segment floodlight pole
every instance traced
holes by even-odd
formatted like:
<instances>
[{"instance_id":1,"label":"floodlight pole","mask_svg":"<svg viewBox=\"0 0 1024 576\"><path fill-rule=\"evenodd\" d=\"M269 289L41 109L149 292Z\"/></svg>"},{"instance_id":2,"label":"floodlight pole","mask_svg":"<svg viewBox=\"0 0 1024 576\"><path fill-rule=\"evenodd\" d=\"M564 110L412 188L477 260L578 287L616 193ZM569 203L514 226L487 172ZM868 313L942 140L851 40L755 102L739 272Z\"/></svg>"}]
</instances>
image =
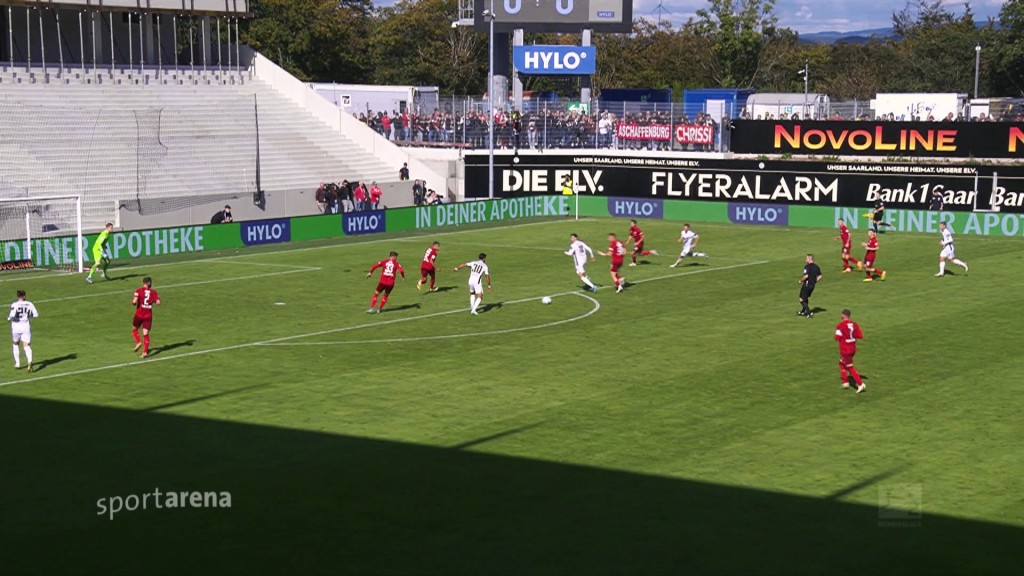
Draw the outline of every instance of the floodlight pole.
<instances>
[{"instance_id":1,"label":"floodlight pole","mask_svg":"<svg viewBox=\"0 0 1024 576\"><path fill-rule=\"evenodd\" d=\"M979 43L975 48L976 56L975 68L974 87L974 98L977 99L979 98L979 88L980 66L980 59L981 47Z\"/></svg>"},{"instance_id":2,"label":"floodlight pole","mask_svg":"<svg viewBox=\"0 0 1024 576\"><path fill-rule=\"evenodd\" d=\"M488 198L494 199L494 113L495 115L494 104L495 97L494 88L494 24L495 20L494 5L494 1L490 0L490 9L484 12L485 17L489 18L489 36L488 40L489 46L488 88L489 115L488 120L489 132L488 155Z\"/></svg>"},{"instance_id":3,"label":"floodlight pole","mask_svg":"<svg viewBox=\"0 0 1024 576\"><path fill-rule=\"evenodd\" d=\"M809 60L805 59L805 65L803 69L804 83L804 104L802 112L802 119L807 120L808 110L809 82Z\"/></svg>"}]
</instances>

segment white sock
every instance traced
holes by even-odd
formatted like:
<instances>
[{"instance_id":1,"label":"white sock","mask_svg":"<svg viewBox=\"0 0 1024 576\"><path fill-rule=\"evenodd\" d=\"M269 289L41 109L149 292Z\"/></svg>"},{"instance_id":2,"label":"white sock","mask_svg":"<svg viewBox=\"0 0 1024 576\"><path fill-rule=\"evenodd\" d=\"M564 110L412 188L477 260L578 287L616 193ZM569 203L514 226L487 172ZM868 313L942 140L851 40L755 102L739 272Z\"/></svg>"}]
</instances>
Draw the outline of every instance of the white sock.
<instances>
[{"instance_id":1,"label":"white sock","mask_svg":"<svg viewBox=\"0 0 1024 576\"><path fill-rule=\"evenodd\" d=\"M939 271L940 274L944 274L945 268L945 261L943 261L945 260L941 261L940 260Z\"/></svg>"},{"instance_id":2,"label":"white sock","mask_svg":"<svg viewBox=\"0 0 1024 576\"><path fill-rule=\"evenodd\" d=\"M695 252L694 255L698 257L705 257L707 256L706 253L699 252Z\"/></svg>"},{"instance_id":3,"label":"white sock","mask_svg":"<svg viewBox=\"0 0 1024 576\"><path fill-rule=\"evenodd\" d=\"M471 311L476 309L475 308L476 304L475 305L476 299L475 295L471 294L469 298L470 305Z\"/></svg>"},{"instance_id":4,"label":"white sock","mask_svg":"<svg viewBox=\"0 0 1024 576\"><path fill-rule=\"evenodd\" d=\"M13 344L12 348L14 360L15 360L15 366L20 365L20 356L19 345L17 344Z\"/></svg>"},{"instance_id":5,"label":"white sock","mask_svg":"<svg viewBox=\"0 0 1024 576\"><path fill-rule=\"evenodd\" d=\"M595 286L589 278L588 276L582 276L582 281L588 286L592 288L596 287Z\"/></svg>"},{"instance_id":6,"label":"white sock","mask_svg":"<svg viewBox=\"0 0 1024 576\"><path fill-rule=\"evenodd\" d=\"M30 346L25 346L24 349L25 355L28 363L31 364L33 360L33 356L32 349Z\"/></svg>"},{"instance_id":7,"label":"white sock","mask_svg":"<svg viewBox=\"0 0 1024 576\"><path fill-rule=\"evenodd\" d=\"M471 311L475 312L479 306L482 301L482 297L474 297L472 302L471 305Z\"/></svg>"},{"instance_id":8,"label":"white sock","mask_svg":"<svg viewBox=\"0 0 1024 576\"><path fill-rule=\"evenodd\" d=\"M966 269L968 268L966 263L958 259L953 259L953 263L958 265Z\"/></svg>"}]
</instances>

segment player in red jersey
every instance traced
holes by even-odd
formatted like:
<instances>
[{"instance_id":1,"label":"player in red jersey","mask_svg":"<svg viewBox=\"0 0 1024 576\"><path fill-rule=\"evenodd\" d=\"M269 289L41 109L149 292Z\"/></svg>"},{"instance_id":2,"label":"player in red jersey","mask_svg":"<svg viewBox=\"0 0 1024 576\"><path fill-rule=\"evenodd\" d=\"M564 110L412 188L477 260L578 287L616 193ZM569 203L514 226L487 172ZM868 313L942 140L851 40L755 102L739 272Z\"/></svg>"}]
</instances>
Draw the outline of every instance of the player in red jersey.
<instances>
[{"instance_id":1,"label":"player in red jersey","mask_svg":"<svg viewBox=\"0 0 1024 576\"><path fill-rule=\"evenodd\" d=\"M631 255L631 261L630 266L636 266L638 256L658 255L657 250L644 250L645 237L643 231L639 228L636 219L630 221L629 238L627 238L626 244L627 248L631 241L634 246Z\"/></svg>"},{"instance_id":2,"label":"player in red jersey","mask_svg":"<svg viewBox=\"0 0 1024 576\"><path fill-rule=\"evenodd\" d=\"M430 280L429 292L436 292L435 281L436 272L435 263L440 245L436 240L425 252L421 265L421 278L417 283L416 287L418 291L427 281L428 276Z\"/></svg>"},{"instance_id":3,"label":"player in red jersey","mask_svg":"<svg viewBox=\"0 0 1024 576\"><path fill-rule=\"evenodd\" d=\"M367 274L366 278L370 278L375 270L381 268L381 275L367 312L372 313L382 311L395 284L396 274L400 273L404 282L405 274L404 270L397 260L398 252L391 251L388 258L380 261L373 265ZM378 296L380 300L379 308L375 310L378 300Z\"/></svg>"},{"instance_id":4,"label":"player in red jersey","mask_svg":"<svg viewBox=\"0 0 1024 576\"><path fill-rule=\"evenodd\" d=\"M616 288L616 292L622 292L624 288L625 280L618 272L624 262L626 252L626 248L613 232L608 234L609 248L609 252L597 252L603 257L610 257L611 261L610 268L610 273Z\"/></svg>"},{"instance_id":5,"label":"player in red jersey","mask_svg":"<svg viewBox=\"0 0 1024 576\"><path fill-rule=\"evenodd\" d=\"M143 350L140 358L146 358L149 352L150 344L150 332L152 328L152 309L154 305L159 305L161 302L157 291L152 289L152 281L151 277L144 277L143 286L134 292L132 303L136 308L132 324L132 332L135 343L133 352L137 352L141 346Z\"/></svg>"},{"instance_id":6,"label":"player in red jersey","mask_svg":"<svg viewBox=\"0 0 1024 576\"><path fill-rule=\"evenodd\" d=\"M883 282L886 278L886 271L881 269L876 268L874 264L879 245L877 234L873 229L868 231L869 238L868 242L862 244L866 251L863 263L863 267L866 271L866 277L864 282L872 282L875 275L878 275Z\"/></svg>"},{"instance_id":7,"label":"player in red jersey","mask_svg":"<svg viewBox=\"0 0 1024 576\"><path fill-rule=\"evenodd\" d=\"M856 390L858 394L866 390L866 386L863 382L862 378L853 365L858 340L865 338L858 324L850 319L852 312L848 309L843 309L841 322L837 325L834 338L839 344L840 359L839 363L842 388L849 388L848 376L853 378L857 385Z\"/></svg>"},{"instance_id":8,"label":"player in red jersey","mask_svg":"<svg viewBox=\"0 0 1024 576\"><path fill-rule=\"evenodd\" d=\"M839 236L834 239L842 241L841 257L843 261L844 267L843 273L848 273L852 271L850 264L852 262L857 266L858 270L862 270L862 262L852 257L851 252L852 247L850 230L842 219L838 220Z\"/></svg>"}]
</instances>

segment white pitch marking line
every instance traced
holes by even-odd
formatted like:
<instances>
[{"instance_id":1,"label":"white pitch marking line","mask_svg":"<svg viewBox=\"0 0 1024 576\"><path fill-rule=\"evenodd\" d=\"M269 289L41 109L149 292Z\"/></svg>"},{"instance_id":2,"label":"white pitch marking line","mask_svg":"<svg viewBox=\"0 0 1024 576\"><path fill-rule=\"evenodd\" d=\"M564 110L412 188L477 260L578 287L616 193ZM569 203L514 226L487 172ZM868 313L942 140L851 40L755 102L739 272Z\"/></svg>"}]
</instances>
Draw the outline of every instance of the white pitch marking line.
<instances>
[{"instance_id":1,"label":"white pitch marking line","mask_svg":"<svg viewBox=\"0 0 1024 576\"><path fill-rule=\"evenodd\" d=\"M597 300L585 294L578 292L564 292L552 295L554 297L572 295L580 297L590 301L593 305L592 309L580 315L574 317L532 326L473 333L386 339L368 340L301 342L270 341L258 344L260 346L304 346L394 343L452 339L504 334L534 330L566 324L587 318L600 310L601 306ZM336 332L379 326L381 322L350 327L345 329L338 329ZM544 296L539 296L520 300L505 302L501 304L514 304L539 300ZM465 309L441 313L436 315L459 313L465 313ZM409 320L425 318L429 316L408 318Z\"/></svg>"},{"instance_id":2,"label":"white pitch marking line","mask_svg":"<svg viewBox=\"0 0 1024 576\"><path fill-rule=\"evenodd\" d=\"M0 388L12 385L86 374L132 366L143 366L157 362L166 361L277 343L304 338L353 330L365 327L384 325L457 313L466 311L461 309L371 323L303 334L289 336L263 341L245 343L166 356L162 355L142 361L126 362L103 366L40 376L5 382L0 382ZM631 282L635 284L714 271L733 269L766 264L771 261L764 260L731 266L688 271ZM533 300L540 297L532 297L507 303ZM575 291L556 294L552 296L575 294Z\"/></svg>"},{"instance_id":3,"label":"white pitch marking line","mask_svg":"<svg viewBox=\"0 0 1024 576\"><path fill-rule=\"evenodd\" d=\"M264 278L320 270L320 268L313 267L307 268L289 270L242 276L174 284L160 285L157 286L160 290L203 285L226 282ZM40 303L57 302L90 298L113 295L124 295L129 293L128 289L121 291L112 291L100 292L40 300L35 301Z\"/></svg>"}]
</instances>

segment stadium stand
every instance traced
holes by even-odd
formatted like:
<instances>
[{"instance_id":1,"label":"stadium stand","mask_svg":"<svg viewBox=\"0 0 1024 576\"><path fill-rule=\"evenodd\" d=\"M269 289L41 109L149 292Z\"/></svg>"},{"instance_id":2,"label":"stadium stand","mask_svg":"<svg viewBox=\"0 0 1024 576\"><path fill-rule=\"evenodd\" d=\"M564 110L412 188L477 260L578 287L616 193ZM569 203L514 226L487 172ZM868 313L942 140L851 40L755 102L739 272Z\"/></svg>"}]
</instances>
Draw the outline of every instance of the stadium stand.
<instances>
[{"instance_id":1,"label":"stadium stand","mask_svg":"<svg viewBox=\"0 0 1024 576\"><path fill-rule=\"evenodd\" d=\"M152 214L219 202L257 192L257 123L259 142L260 187L269 191L314 191L320 181L346 179L386 182L397 181L397 167L359 145L343 131L329 127L249 71L127 70L43 72L41 68L16 67L0 69L0 197L82 193L84 228L94 229L115 218L119 209Z\"/></svg>"}]
</instances>

